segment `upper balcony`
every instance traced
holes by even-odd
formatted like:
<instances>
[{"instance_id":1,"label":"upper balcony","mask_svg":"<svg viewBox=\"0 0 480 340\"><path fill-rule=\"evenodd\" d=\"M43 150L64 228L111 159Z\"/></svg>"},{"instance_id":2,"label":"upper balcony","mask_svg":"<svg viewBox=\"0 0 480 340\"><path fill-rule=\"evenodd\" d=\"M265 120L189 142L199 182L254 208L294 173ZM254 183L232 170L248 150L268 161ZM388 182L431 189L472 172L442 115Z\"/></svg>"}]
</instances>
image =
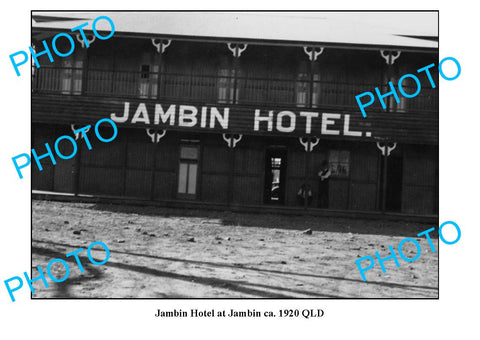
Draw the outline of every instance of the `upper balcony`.
<instances>
[{"instance_id":1,"label":"upper balcony","mask_svg":"<svg viewBox=\"0 0 480 340\"><path fill-rule=\"evenodd\" d=\"M54 67L44 66L34 70L32 82L32 92L39 94L56 94L60 95L143 99L151 99L160 102L170 102L235 105L262 107L302 108L315 109L359 111L355 96L366 91L374 92L375 87L382 89L381 84L352 82L341 82L322 80L322 74L301 73L291 78L271 76L267 77L246 76L231 69L219 70L214 74L208 74L192 72L160 72L150 69L149 65L143 65L140 72L130 71L93 69L86 69L82 67ZM387 110L383 110L377 98L374 105L368 107L369 111L414 112L438 113L438 88L422 86L420 94L416 98L406 99L400 96L400 104L391 96L386 99ZM403 89L408 93L415 93L416 87L410 88L404 84ZM389 88L384 84L382 93L389 93ZM397 84L394 83L398 93Z\"/></svg>"},{"instance_id":2,"label":"upper balcony","mask_svg":"<svg viewBox=\"0 0 480 340\"><path fill-rule=\"evenodd\" d=\"M433 63L439 65L435 26L423 37L406 35L403 29L388 31L380 30L373 35L366 25L342 21L342 14L323 14L320 20L287 20L283 17L255 15L239 20L242 14L234 13L215 14L137 13L133 16L112 12L107 13L118 26L112 39L93 41L88 48L72 33L76 48L73 54L51 61L45 53L39 57L40 68L33 68L32 89L32 121L39 123L70 124L89 124L101 117L125 115L126 120L118 123L128 127L204 131L299 137L309 134L330 139L358 139L351 131L362 131L364 141L390 140L405 143L438 144L438 86L433 89L426 74L418 75L422 91L414 98L400 97L398 104L392 95L385 98L387 109L382 108L378 98L367 109L368 119L364 119L354 97L366 91L375 93L375 87L383 94L391 92L388 82L392 82L400 94L397 82L404 74L417 74L417 70ZM231 113L228 128L219 128L201 125L188 126L156 119L157 109L168 108L180 116L180 107L193 106L202 116L205 109L222 109ZM44 39L50 47L59 30L68 32L77 22L49 16L34 15L33 44L40 47ZM318 119L314 119L307 130L307 119L298 119L293 132L255 128L255 115L270 116L277 121L281 111L289 111L299 116L304 112L317 113ZM416 83L408 78L401 84L406 93L416 93ZM69 51L69 39L58 39L55 44L60 51ZM331 123L325 116L337 116L335 134L324 127ZM82 14L81 20L93 20L98 14ZM206 30L206 16L210 17L213 29ZM433 81L438 85L438 70L432 70ZM215 20L222 18L226 19L219 27ZM250 19L259 21L259 25L251 25ZM435 15L429 15L427 19L434 22ZM63 13L66 17L78 15ZM144 119L137 119L140 113Z\"/></svg>"}]
</instances>

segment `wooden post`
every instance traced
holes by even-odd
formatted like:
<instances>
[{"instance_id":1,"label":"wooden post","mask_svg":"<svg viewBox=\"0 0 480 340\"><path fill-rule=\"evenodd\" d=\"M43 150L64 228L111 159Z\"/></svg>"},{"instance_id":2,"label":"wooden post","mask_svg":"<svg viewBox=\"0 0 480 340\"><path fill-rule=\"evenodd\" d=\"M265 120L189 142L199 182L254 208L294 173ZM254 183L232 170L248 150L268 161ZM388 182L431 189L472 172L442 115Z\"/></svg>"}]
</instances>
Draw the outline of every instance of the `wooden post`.
<instances>
[{"instance_id":1,"label":"wooden post","mask_svg":"<svg viewBox=\"0 0 480 340\"><path fill-rule=\"evenodd\" d=\"M161 99L162 90L162 86L161 80L162 76L163 64L163 56L162 58L163 53L162 48L159 53L158 62L158 66L157 85L157 99ZM160 43L163 44L163 42Z\"/></svg>"},{"instance_id":2,"label":"wooden post","mask_svg":"<svg viewBox=\"0 0 480 340\"><path fill-rule=\"evenodd\" d=\"M78 196L79 190L79 180L81 164L81 152L82 146L78 146L78 152L76 156L74 170L74 186L73 190L74 192L74 196ZM79 138L80 139L81 139L80 135Z\"/></svg>"},{"instance_id":3,"label":"wooden post","mask_svg":"<svg viewBox=\"0 0 480 340\"><path fill-rule=\"evenodd\" d=\"M156 163L156 159L158 147L157 136L159 131L154 129L154 136L153 157L153 161L151 173L150 201L153 201L155 192L155 181ZM161 99L162 89L161 83L162 79L163 62L163 41L161 41L160 49L158 53L159 54L158 59L158 63L157 86L157 99Z\"/></svg>"},{"instance_id":4,"label":"wooden post","mask_svg":"<svg viewBox=\"0 0 480 340\"><path fill-rule=\"evenodd\" d=\"M309 174L311 159L311 154L312 148L311 141L311 137L307 135L307 145L305 165L305 172L304 195L304 207L306 211L308 208L308 192L310 188L310 172ZM314 54L314 49L312 49L310 60L310 79L309 102L309 108L312 108L314 103L313 102L314 80L314 65L315 61ZM312 191L312 202L313 200L313 189Z\"/></svg>"},{"instance_id":5,"label":"wooden post","mask_svg":"<svg viewBox=\"0 0 480 340\"><path fill-rule=\"evenodd\" d=\"M234 181L235 161L235 148L231 147L229 147L230 160L229 179L228 198L228 202L229 206L231 206L233 202L234 185ZM233 136L230 138L232 138L231 143L233 143Z\"/></svg>"},{"instance_id":6,"label":"wooden post","mask_svg":"<svg viewBox=\"0 0 480 340\"><path fill-rule=\"evenodd\" d=\"M81 91L82 95L83 95L87 94L88 86L88 76L89 62L89 58L88 47L85 52L84 64L83 68L82 79L82 87Z\"/></svg>"},{"instance_id":7,"label":"wooden post","mask_svg":"<svg viewBox=\"0 0 480 340\"><path fill-rule=\"evenodd\" d=\"M383 181L382 186L383 184L382 193L382 213L386 212L387 179L388 173L388 142L386 141L384 142L383 159ZM390 50L388 53L387 65L384 74L386 79L386 83L385 87L387 92L389 92L390 88L388 84L391 80L394 74L393 67L394 59ZM392 107L390 104L390 97L386 102L386 112L392 112Z\"/></svg>"},{"instance_id":8,"label":"wooden post","mask_svg":"<svg viewBox=\"0 0 480 340\"><path fill-rule=\"evenodd\" d=\"M377 158L377 167L376 165L377 171L376 190L376 200L375 209L380 210L381 208L381 185L382 163L382 155L381 153L379 158Z\"/></svg>"},{"instance_id":9,"label":"wooden post","mask_svg":"<svg viewBox=\"0 0 480 340\"><path fill-rule=\"evenodd\" d=\"M34 92L37 93L39 92L39 72L40 70L44 70L46 68L39 68L41 69L37 69L33 72L35 72L35 87ZM33 70L33 65L32 68Z\"/></svg>"},{"instance_id":10,"label":"wooden post","mask_svg":"<svg viewBox=\"0 0 480 340\"><path fill-rule=\"evenodd\" d=\"M115 38L112 43L113 43L113 51L114 53L112 70L111 89L111 94L114 94L115 92L115 83L116 61L115 56L117 55L116 46L117 46L115 42L116 42Z\"/></svg>"},{"instance_id":11,"label":"wooden post","mask_svg":"<svg viewBox=\"0 0 480 340\"><path fill-rule=\"evenodd\" d=\"M56 167L55 166L51 166L53 167L52 172L52 184L51 191L55 191L55 171ZM58 130L58 128L56 124L53 129L53 135L55 136L59 135ZM33 169L32 165L31 168Z\"/></svg>"},{"instance_id":12,"label":"wooden post","mask_svg":"<svg viewBox=\"0 0 480 340\"><path fill-rule=\"evenodd\" d=\"M388 153L388 149L387 142L385 142L384 149L384 153L383 157L384 162L383 167L383 186L382 209L382 213L385 213L386 209L386 204L387 184L387 173Z\"/></svg>"},{"instance_id":13,"label":"wooden post","mask_svg":"<svg viewBox=\"0 0 480 340\"><path fill-rule=\"evenodd\" d=\"M233 90L232 103L235 104L237 103L237 88L238 84L237 80L238 72L238 58L239 48L237 43L235 46L235 51L233 59L233 78L234 76Z\"/></svg>"},{"instance_id":14,"label":"wooden post","mask_svg":"<svg viewBox=\"0 0 480 340\"><path fill-rule=\"evenodd\" d=\"M228 185L228 192L227 201L229 206L231 206L233 202L234 186L235 157L235 149L233 146L233 134L231 134L229 143L228 148L229 146L230 161ZM233 81L234 79L233 85L233 89L232 104L236 104L237 100L237 88L238 84L237 81L238 69L239 47L237 43L235 46L235 51L233 54Z\"/></svg>"},{"instance_id":15,"label":"wooden post","mask_svg":"<svg viewBox=\"0 0 480 340\"><path fill-rule=\"evenodd\" d=\"M125 156L123 170L123 196L127 195L126 194L126 178L127 174L128 158L128 139L125 135L125 149L124 154Z\"/></svg>"},{"instance_id":16,"label":"wooden post","mask_svg":"<svg viewBox=\"0 0 480 340\"><path fill-rule=\"evenodd\" d=\"M309 107L312 108L313 106L313 100L314 82L314 58L312 57L310 63L310 82L309 101ZM314 53L312 49L312 55Z\"/></svg>"},{"instance_id":17,"label":"wooden post","mask_svg":"<svg viewBox=\"0 0 480 340\"><path fill-rule=\"evenodd\" d=\"M309 170L310 166L311 150L311 138L307 136L307 146L305 164L305 172L304 195L304 207L306 211L308 208L308 201L309 181L310 175ZM312 191L312 196L313 194L313 189Z\"/></svg>"},{"instance_id":18,"label":"wooden post","mask_svg":"<svg viewBox=\"0 0 480 340\"><path fill-rule=\"evenodd\" d=\"M151 173L151 181L150 200L153 201L154 199L155 182L156 162L156 158L158 146L157 138L158 130L155 130L154 133L154 137L153 156L153 161Z\"/></svg>"}]
</instances>

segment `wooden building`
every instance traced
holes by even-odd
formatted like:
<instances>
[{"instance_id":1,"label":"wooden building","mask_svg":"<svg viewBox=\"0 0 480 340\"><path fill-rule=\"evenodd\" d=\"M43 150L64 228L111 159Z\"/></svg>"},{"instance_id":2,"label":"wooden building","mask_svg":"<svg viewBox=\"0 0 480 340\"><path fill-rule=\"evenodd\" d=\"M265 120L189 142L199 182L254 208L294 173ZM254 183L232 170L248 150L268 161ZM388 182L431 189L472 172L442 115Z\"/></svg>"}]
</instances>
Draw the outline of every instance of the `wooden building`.
<instances>
[{"instance_id":1,"label":"wooden building","mask_svg":"<svg viewBox=\"0 0 480 340\"><path fill-rule=\"evenodd\" d=\"M438 70L432 71L437 87L432 89L426 76L419 76L423 87L417 97L396 102L392 96L386 99L387 109L382 109L377 98L374 105L367 108L368 118L362 118L355 96L378 87L386 94L389 80L397 87L399 77L432 63L439 64L436 21L431 35L413 36L397 27L397 31L375 31L370 27L349 26L339 18L347 13L325 13L322 20L288 18L285 12L278 16L248 13L71 13L34 12L33 16L32 41L37 48L44 39L50 44L54 35L102 15L108 15L115 23L115 35L107 40L95 40L89 25L85 30L91 43L89 48L82 47L79 37L71 33L77 44L73 55L50 62L46 56L39 57L40 68L32 68L32 146L41 154L45 143L53 144L56 138L105 117L113 119L119 128L118 137L112 143L98 143L91 137L93 148L89 151L79 136L79 152L72 160L59 160L54 167L45 159L43 172L32 166L32 190L149 201L173 206L192 205L262 209L275 207L321 213L328 211L394 212L404 215L438 215ZM327 210L318 208L318 173L325 160L331 171ZM304 184L312 190L312 203L306 204L296 195Z\"/></svg>"}]
</instances>

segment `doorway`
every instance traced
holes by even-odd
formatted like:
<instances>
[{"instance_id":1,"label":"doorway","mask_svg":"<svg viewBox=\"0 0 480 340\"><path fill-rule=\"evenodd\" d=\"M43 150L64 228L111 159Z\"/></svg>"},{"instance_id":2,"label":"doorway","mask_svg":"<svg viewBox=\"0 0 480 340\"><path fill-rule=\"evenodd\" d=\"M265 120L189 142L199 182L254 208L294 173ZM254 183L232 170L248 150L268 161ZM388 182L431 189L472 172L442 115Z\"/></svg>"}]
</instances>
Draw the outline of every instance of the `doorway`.
<instances>
[{"instance_id":1,"label":"doorway","mask_svg":"<svg viewBox=\"0 0 480 340\"><path fill-rule=\"evenodd\" d=\"M387 169L386 189L385 198L385 210L391 212L401 212L402 206L402 194L403 172L403 155L400 148L400 150L394 150L398 152L392 152L388 158ZM384 167L385 157L381 157L381 184L383 187ZM382 187L381 193L384 192Z\"/></svg>"},{"instance_id":2,"label":"doorway","mask_svg":"<svg viewBox=\"0 0 480 340\"><path fill-rule=\"evenodd\" d=\"M270 147L266 150L265 165L264 203L269 204L284 204L285 197L286 175L287 155L287 151L286 147Z\"/></svg>"}]
</instances>

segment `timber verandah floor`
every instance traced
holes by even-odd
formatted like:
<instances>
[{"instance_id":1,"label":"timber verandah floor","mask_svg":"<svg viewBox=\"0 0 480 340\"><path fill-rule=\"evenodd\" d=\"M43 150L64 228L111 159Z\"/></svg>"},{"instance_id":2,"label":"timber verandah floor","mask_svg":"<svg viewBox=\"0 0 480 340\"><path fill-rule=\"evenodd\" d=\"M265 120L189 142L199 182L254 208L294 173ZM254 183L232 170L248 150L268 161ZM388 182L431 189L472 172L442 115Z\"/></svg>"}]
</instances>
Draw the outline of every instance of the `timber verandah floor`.
<instances>
[{"instance_id":1,"label":"timber verandah floor","mask_svg":"<svg viewBox=\"0 0 480 340\"><path fill-rule=\"evenodd\" d=\"M33 190L31 199L71 202L94 203L140 206L154 206L170 208L202 209L206 209L237 212L254 213L280 214L287 215L304 215L330 217L358 218L416 222L419 223L438 224L438 215L421 215L390 212L345 210L323 209L312 207L291 207L280 205L252 205L224 204L186 200L151 200L138 198L128 197L93 195L79 194Z\"/></svg>"}]
</instances>

